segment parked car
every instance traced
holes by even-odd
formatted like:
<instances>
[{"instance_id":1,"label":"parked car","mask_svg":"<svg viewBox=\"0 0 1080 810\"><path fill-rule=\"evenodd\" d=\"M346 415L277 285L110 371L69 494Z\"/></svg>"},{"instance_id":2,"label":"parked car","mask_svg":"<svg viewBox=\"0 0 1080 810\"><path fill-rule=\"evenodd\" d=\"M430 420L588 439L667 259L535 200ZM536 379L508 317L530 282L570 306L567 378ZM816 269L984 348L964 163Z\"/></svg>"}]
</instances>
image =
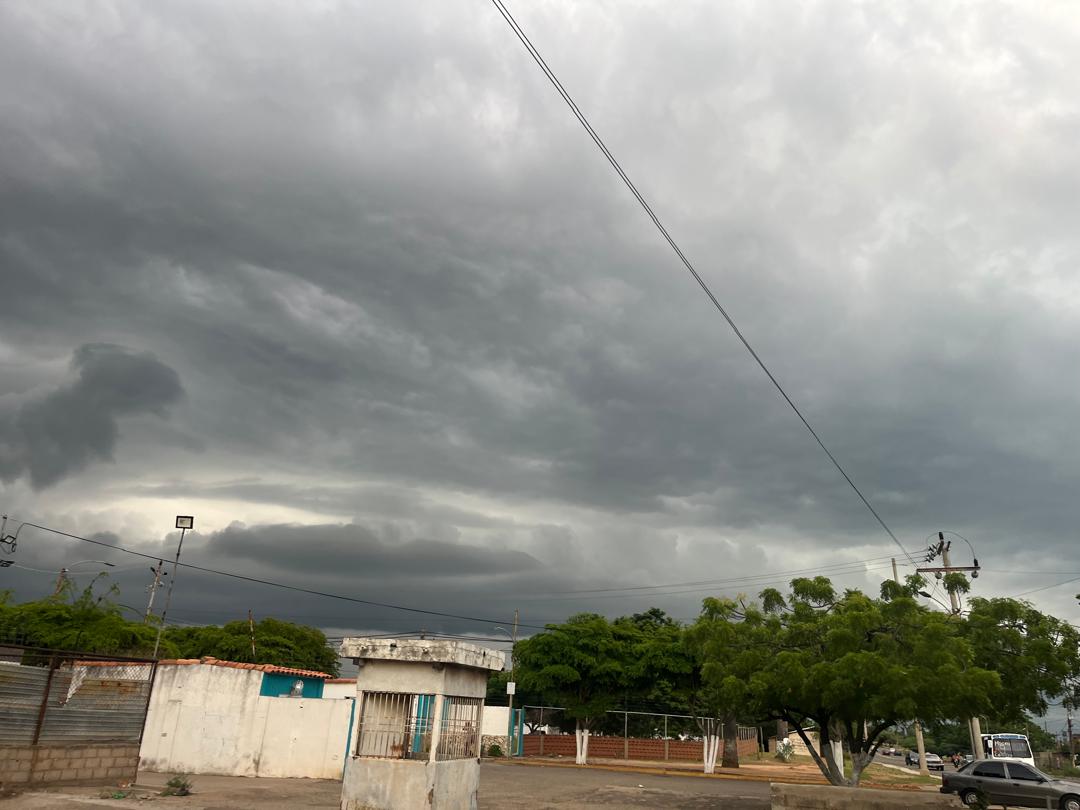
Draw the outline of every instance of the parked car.
<instances>
[{"instance_id":1,"label":"parked car","mask_svg":"<svg viewBox=\"0 0 1080 810\"><path fill-rule=\"evenodd\" d=\"M944 763L940 756L934 753L926 752L926 762L928 770L937 770L944 771ZM919 765L919 756L917 751L909 751L905 758L905 765L916 767Z\"/></svg>"},{"instance_id":2,"label":"parked car","mask_svg":"<svg viewBox=\"0 0 1080 810\"><path fill-rule=\"evenodd\" d=\"M1015 760L983 760L967 764L956 773L943 773L941 793L958 794L966 806L978 806L980 794L991 804L999 804L1011 807L1032 807L1045 808L1050 804L1063 810L1080 810L1080 782L1052 778L1031 766Z\"/></svg>"}]
</instances>

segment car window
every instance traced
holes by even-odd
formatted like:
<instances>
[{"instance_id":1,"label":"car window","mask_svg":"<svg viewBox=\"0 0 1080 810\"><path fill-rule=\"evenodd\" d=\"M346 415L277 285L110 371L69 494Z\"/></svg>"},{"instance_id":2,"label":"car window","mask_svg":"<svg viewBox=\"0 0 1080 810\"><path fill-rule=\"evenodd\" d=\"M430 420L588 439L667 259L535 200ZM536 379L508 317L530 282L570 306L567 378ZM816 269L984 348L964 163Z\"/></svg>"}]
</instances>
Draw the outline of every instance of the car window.
<instances>
[{"instance_id":1,"label":"car window","mask_svg":"<svg viewBox=\"0 0 1080 810\"><path fill-rule=\"evenodd\" d=\"M973 775L990 778L996 778L1005 779L1005 767L1003 763L999 762L984 762L978 764L973 771Z\"/></svg>"},{"instance_id":2,"label":"car window","mask_svg":"<svg viewBox=\"0 0 1080 810\"><path fill-rule=\"evenodd\" d=\"M1009 777L1014 780L1019 780L1037 782L1042 781L1042 777L1030 767L1020 763L1008 763L1008 769Z\"/></svg>"}]
</instances>

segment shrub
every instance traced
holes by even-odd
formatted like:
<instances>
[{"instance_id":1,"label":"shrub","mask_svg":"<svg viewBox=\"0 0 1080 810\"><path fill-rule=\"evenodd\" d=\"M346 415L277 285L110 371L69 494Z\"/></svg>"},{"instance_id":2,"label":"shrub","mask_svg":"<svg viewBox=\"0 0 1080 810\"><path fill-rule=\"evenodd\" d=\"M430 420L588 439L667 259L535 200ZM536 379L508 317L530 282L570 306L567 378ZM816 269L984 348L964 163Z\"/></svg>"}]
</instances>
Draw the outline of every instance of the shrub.
<instances>
[{"instance_id":1,"label":"shrub","mask_svg":"<svg viewBox=\"0 0 1080 810\"><path fill-rule=\"evenodd\" d=\"M794 744L788 739L783 739L778 741L776 748L776 758L786 763L791 762L794 757Z\"/></svg>"},{"instance_id":2,"label":"shrub","mask_svg":"<svg viewBox=\"0 0 1080 810\"><path fill-rule=\"evenodd\" d=\"M493 758L500 758L504 756L504 753L501 747L498 743L492 743L489 747L487 751L488 757Z\"/></svg>"},{"instance_id":3,"label":"shrub","mask_svg":"<svg viewBox=\"0 0 1080 810\"><path fill-rule=\"evenodd\" d=\"M193 784L190 778L184 774L179 774L167 780L165 789L161 793L162 796L186 796L191 794L191 789Z\"/></svg>"}]
</instances>

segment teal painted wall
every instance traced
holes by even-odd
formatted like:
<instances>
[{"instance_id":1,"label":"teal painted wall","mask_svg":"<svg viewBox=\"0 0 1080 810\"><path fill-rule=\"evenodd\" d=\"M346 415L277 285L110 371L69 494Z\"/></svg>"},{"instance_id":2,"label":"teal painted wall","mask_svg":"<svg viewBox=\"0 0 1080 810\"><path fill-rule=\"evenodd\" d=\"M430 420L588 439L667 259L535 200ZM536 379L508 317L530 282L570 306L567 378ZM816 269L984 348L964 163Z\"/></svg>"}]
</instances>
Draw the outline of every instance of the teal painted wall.
<instances>
[{"instance_id":1,"label":"teal painted wall","mask_svg":"<svg viewBox=\"0 0 1080 810\"><path fill-rule=\"evenodd\" d=\"M264 673L260 691L260 696L270 696L275 697L283 695L288 696L293 685L297 679L303 680L304 685L302 696L306 698L323 698L324 680L317 678L310 678L299 676L276 673Z\"/></svg>"}]
</instances>

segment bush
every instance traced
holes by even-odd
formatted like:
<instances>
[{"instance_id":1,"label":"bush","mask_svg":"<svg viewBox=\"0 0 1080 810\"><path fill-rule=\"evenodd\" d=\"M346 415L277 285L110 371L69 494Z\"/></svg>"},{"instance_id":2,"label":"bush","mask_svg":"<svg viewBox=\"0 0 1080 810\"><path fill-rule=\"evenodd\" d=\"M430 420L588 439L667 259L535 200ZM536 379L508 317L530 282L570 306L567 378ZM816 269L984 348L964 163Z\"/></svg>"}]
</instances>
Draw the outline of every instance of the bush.
<instances>
[{"instance_id":1,"label":"bush","mask_svg":"<svg viewBox=\"0 0 1080 810\"><path fill-rule=\"evenodd\" d=\"M191 794L192 782L186 774L179 774L167 780L165 789L161 793L162 796L186 796Z\"/></svg>"},{"instance_id":2,"label":"bush","mask_svg":"<svg viewBox=\"0 0 1080 810\"><path fill-rule=\"evenodd\" d=\"M487 756L491 758L500 758L504 756L504 753L501 747L498 743L492 743L489 747L487 751Z\"/></svg>"},{"instance_id":3,"label":"bush","mask_svg":"<svg viewBox=\"0 0 1080 810\"><path fill-rule=\"evenodd\" d=\"M788 739L783 739L778 741L776 748L776 758L786 763L791 762L795 754L794 744Z\"/></svg>"}]
</instances>

